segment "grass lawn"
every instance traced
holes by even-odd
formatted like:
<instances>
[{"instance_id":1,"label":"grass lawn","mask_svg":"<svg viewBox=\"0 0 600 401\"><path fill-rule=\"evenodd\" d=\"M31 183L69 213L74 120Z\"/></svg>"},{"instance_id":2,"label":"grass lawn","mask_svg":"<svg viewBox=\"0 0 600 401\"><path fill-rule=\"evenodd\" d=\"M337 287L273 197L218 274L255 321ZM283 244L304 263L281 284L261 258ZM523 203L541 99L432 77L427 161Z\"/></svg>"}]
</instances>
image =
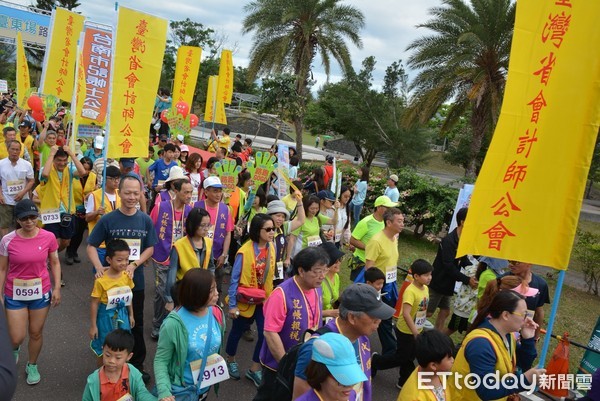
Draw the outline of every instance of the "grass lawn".
<instances>
[{"instance_id":1,"label":"grass lawn","mask_svg":"<svg viewBox=\"0 0 600 401\"><path fill-rule=\"evenodd\" d=\"M600 311L600 298L565 285L562 294L553 332L557 335L562 335L567 331L572 340L582 344L587 344L598 317L598 311ZM400 257L398 265L403 268L408 268L415 259L421 258L433 262L437 249L437 245L415 237L407 233L403 233L399 239L399 251ZM570 372L575 373L584 354L584 350L570 345ZM600 232L600 223L580 222L579 228L596 232ZM349 281L347 263L345 262L341 270L341 288L345 288ZM554 295L556 284L556 279L546 277L550 290L551 301ZM548 362L558 344L558 340L552 339L546 360ZM451 337L456 344L462 341L463 335L456 333ZM550 304L545 306L545 322L547 323L551 308ZM399 274L399 281L404 281L404 275ZM540 353L542 346L542 340L537 348ZM435 323L436 314L430 320Z\"/></svg>"},{"instance_id":2,"label":"grass lawn","mask_svg":"<svg viewBox=\"0 0 600 401\"><path fill-rule=\"evenodd\" d=\"M438 152L430 151L428 158L424 164L418 167L419 169L425 171L433 173L450 174L456 175L459 177L463 177L465 173L464 169L459 166L454 166L447 163L443 160L443 152Z\"/></svg>"}]
</instances>

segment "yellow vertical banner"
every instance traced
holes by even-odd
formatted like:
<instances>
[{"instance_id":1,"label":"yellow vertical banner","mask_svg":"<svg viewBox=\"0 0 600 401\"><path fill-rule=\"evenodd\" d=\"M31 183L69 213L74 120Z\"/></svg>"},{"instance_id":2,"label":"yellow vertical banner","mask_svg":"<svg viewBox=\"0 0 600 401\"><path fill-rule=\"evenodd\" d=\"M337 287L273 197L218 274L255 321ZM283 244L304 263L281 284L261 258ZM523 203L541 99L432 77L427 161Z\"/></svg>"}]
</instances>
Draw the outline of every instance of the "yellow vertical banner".
<instances>
[{"instance_id":1,"label":"yellow vertical banner","mask_svg":"<svg viewBox=\"0 0 600 401\"><path fill-rule=\"evenodd\" d=\"M231 104L232 99L233 87L234 73L233 69L232 52L229 50L223 50L221 53L220 65L219 70L218 83L217 96L220 102L224 104Z\"/></svg>"},{"instance_id":2,"label":"yellow vertical banner","mask_svg":"<svg viewBox=\"0 0 600 401\"><path fill-rule=\"evenodd\" d=\"M195 91L200 65L200 61L202 50L200 47L184 46L180 46L177 52L177 61L174 80L174 84L172 98L175 103L182 101L186 102L190 107L192 104L193 98Z\"/></svg>"},{"instance_id":3,"label":"yellow vertical banner","mask_svg":"<svg viewBox=\"0 0 600 401\"><path fill-rule=\"evenodd\" d=\"M85 18L83 15L59 7L53 10L47 48L45 53L40 90L44 95L53 95L65 101L71 101L74 89L75 71L75 67L77 60L77 43L84 26Z\"/></svg>"},{"instance_id":4,"label":"yellow vertical banner","mask_svg":"<svg viewBox=\"0 0 600 401\"><path fill-rule=\"evenodd\" d=\"M111 89L108 122L108 140L107 157L113 158L128 157L138 157L147 155L149 139L148 135L154 107L154 102L160 79L166 43L168 20L123 7L119 7L113 47L113 66L111 72Z\"/></svg>"},{"instance_id":5,"label":"yellow vertical banner","mask_svg":"<svg viewBox=\"0 0 600 401\"><path fill-rule=\"evenodd\" d=\"M17 47L16 51L17 55L16 65L17 63L16 73L17 95L17 105L20 107L25 107L27 102L26 95L30 86L30 78L27 60L25 53L21 32L18 32L16 41Z\"/></svg>"},{"instance_id":6,"label":"yellow vertical banner","mask_svg":"<svg viewBox=\"0 0 600 401\"><path fill-rule=\"evenodd\" d=\"M80 114L83 107L86 94L86 80L83 53L83 45L78 50L78 54L76 68L76 78L74 96L71 115L73 116L73 127L70 139L69 146L75 149L75 142L77 138L78 131L81 120Z\"/></svg>"},{"instance_id":7,"label":"yellow vertical banner","mask_svg":"<svg viewBox=\"0 0 600 401\"><path fill-rule=\"evenodd\" d=\"M204 117L204 121L217 123L222 124L227 124L226 114L225 113L224 104L222 100L218 98L217 94L217 90L219 78L218 76L210 76L208 82L208 86L206 103Z\"/></svg>"},{"instance_id":8,"label":"yellow vertical banner","mask_svg":"<svg viewBox=\"0 0 600 401\"><path fill-rule=\"evenodd\" d=\"M518 0L517 12L506 88L500 116L492 141L476 183L465 225L460 238L458 255L473 254L490 256L548 266L563 270L567 268L577 225L584 191L600 120L600 51L600 29L596 20L600 12L600 1L545 0Z\"/></svg>"}]
</instances>

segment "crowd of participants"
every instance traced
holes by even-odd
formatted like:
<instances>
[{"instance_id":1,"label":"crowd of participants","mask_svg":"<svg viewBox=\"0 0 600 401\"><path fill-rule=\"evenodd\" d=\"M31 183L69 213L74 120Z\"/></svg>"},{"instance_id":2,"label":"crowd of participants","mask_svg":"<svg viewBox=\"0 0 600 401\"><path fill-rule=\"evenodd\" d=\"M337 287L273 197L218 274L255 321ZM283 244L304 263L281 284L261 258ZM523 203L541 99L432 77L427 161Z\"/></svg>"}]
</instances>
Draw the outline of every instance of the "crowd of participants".
<instances>
[{"instance_id":1,"label":"crowd of participants","mask_svg":"<svg viewBox=\"0 0 600 401\"><path fill-rule=\"evenodd\" d=\"M362 209L368 192L369 170L361 167L357 183L344 178L337 194L330 190L334 172L332 155L305 180L299 180L299 158L291 147L289 175L296 189L280 200L277 196L277 175L256 190L245 163L253 157L252 141L239 135L232 139L228 128L212 132L207 150L215 155L205 160L183 143L184 137L170 137L162 124L156 124L146 158L112 160L103 158L104 138L98 135L89 146L82 139L74 150L67 146L60 108L47 122L39 123L8 101L0 118L5 140L0 145L0 227L4 232L0 245L0 292L7 318L0 312L0 331L7 330L11 345L0 359L7 372L24 357L27 384L36 385L42 378L37 362L42 346L44 324L50 307L61 304L61 286L68 285L68 277L61 276L61 260L68 265L81 263L80 253L85 251L92 265L89 342L99 368L88 377L83 400L204 400L211 390L245 377L257 387L253 400L320 400L325 401L372 400L378 371L398 367L398 400L492 400L510 397L527 387L543 370L532 367L543 320L543 305L549 302L548 286L527 263L472 256L457 258L456 250L468 209L461 209L456 216L457 227L442 239L433 264L421 259L413 261L405 285L398 286L398 238L404 227L396 176L390 174L386 190L376 198L373 209L366 216ZM495 388L463 389L455 381L442 382L445 372L484 375L495 372L518 375L517 387L501 383ZM158 342L155 358L147 361L144 331L145 267L154 270L155 284L150 338ZM237 188L226 197L214 165L227 157L242 167ZM237 361L236 354L241 338L254 342L251 361ZM449 336L456 331L467 334L458 350ZM381 347L377 353L372 347L370 338L376 331ZM154 365L154 385L148 390L151 379L144 366ZM428 372L431 387L424 388L418 377ZM435 326L427 320L439 309ZM20 349L28 336L27 350ZM87 244L81 245L87 229Z\"/></svg>"}]
</instances>

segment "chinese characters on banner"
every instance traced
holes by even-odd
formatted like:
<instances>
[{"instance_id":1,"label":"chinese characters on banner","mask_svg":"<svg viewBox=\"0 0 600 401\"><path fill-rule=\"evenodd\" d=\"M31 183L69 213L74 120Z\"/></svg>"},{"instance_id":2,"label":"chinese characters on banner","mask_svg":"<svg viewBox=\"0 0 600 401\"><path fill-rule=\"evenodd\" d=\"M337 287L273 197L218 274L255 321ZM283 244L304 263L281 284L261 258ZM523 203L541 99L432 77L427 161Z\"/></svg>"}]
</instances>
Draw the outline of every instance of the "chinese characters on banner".
<instances>
[{"instance_id":1,"label":"chinese characters on banner","mask_svg":"<svg viewBox=\"0 0 600 401\"><path fill-rule=\"evenodd\" d=\"M600 79L600 52L590 50L600 47L600 31L595 17L600 11L600 2L575 2L571 0L520 0L517 4L517 11L507 83L500 117L482 169L476 183L467 219L461 236L457 255L474 254L516 260L563 269L567 268L580 210L585 184L600 120L600 87L594 83Z\"/></svg>"},{"instance_id":2,"label":"chinese characters on banner","mask_svg":"<svg viewBox=\"0 0 600 401\"><path fill-rule=\"evenodd\" d=\"M227 124L227 121L224 107L224 103L218 99L217 92L218 80L218 76L210 76L208 82L207 98L206 101L204 117L204 121L217 123L222 124Z\"/></svg>"},{"instance_id":3,"label":"chinese characters on banner","mask_svg":"<svg viewBox=\"0 0 600 401\"><path fill-rule=\"evenodd\" d=\"M151 121L156 93L159 83L166 42L168 20L119 6L113 53L113 67L111 73L111 88L109 116L107 157L112 158L145 156L148 152L148 128Z\"/></svg>"},{"instance_id":4,"label":"chinese characters on banner","mask_svg":"<svg viewBox=\"0 0 600 401\"><path fill-rule=\"evenodd\" d=\"M17 85L17 104L21 107L25 107L27 101L26 96L27 92L30 87L30 78L28 66L22 39L20 31L17 35L17 52L16 50L17 56L16 81Z\"/></svg>"},{"instance_id":5,"label":"chinese characters on banner","mask_svg":"<svg viewBox=\"0 0 600 401\"><path fill-rule=\"evenodd\" d=\"M232 52L229 50L222 50L218 78L217 101L226 104L231 104L232 99L233 87L233 69Z\"/></svg>"},{"instance_id":6,"label":"chinese characters on banner","mask_svg":"<svg viewBox=\"0 0 600 401\"><path fill-rule=\"evenodd\" d=\"M84 122L87 124L93 123L97 125L103 125L105 121L109 98L109 92L110 74L112 55L112 33L101 29L86 27L83 46L82 61L83 66L82 71L85 77L84 84L85 91L81 106L78 105L77 116L85 118Z\"/></svg>"},{"instance_id":7,"label":"chinese characters on banner","mask_svg":"<svg viewBox=\"0 0 600 401\"><path fill-rule=\"evenodd\" d=\"M200 61L202 50L200 47L182 46L178 48L177 57L177 61L174 81L173 94L172 98L174 103L182 101L186 102L188 105L192 105L194 95L200 66Z\"/></svg>"},{"instance_id":8,"label":"chinese characters on banner","mask_svg":"<svg viewBox=\"0 0 600 401\"><path fill-rule=\"evenodd\" d=\"M85 18L84 16L59 7L53 11L50 28L50 35L44 59L44 63L41 82L41 93L48 95L53 95L62 100L71 101L74 88L75 72L75 68L77 60L77 42L83 29Z\"/></svg>"}]
</instances>

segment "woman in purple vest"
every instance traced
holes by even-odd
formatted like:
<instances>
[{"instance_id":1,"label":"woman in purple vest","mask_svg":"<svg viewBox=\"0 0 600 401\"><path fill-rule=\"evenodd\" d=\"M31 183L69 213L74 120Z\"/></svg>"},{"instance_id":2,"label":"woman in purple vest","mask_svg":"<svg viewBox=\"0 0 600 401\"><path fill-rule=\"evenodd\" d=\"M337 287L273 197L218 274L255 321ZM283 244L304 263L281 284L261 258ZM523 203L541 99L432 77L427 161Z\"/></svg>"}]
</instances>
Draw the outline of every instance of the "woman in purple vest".
<instances>
[{"instance_id":1,"label":"woman in purple vest","mask_svg":"<svg viewBox=\"0 0 600 401\"><path fill-rule=\"evenodd\" d=\"M307 380L311 389L296 399L296 401L351 401L355 400L354 384L355 385L368 379L358 363L350 340L343 335L336 333L327 333L314 340L312 358L307 368Z\"/></svg>"}]
</instances>

